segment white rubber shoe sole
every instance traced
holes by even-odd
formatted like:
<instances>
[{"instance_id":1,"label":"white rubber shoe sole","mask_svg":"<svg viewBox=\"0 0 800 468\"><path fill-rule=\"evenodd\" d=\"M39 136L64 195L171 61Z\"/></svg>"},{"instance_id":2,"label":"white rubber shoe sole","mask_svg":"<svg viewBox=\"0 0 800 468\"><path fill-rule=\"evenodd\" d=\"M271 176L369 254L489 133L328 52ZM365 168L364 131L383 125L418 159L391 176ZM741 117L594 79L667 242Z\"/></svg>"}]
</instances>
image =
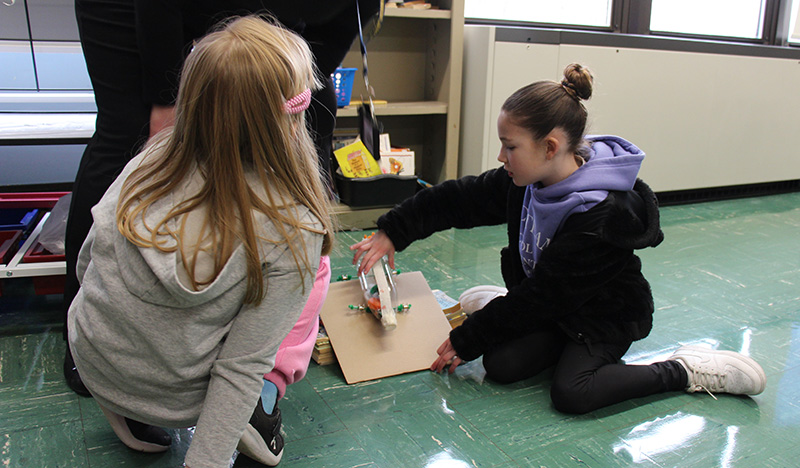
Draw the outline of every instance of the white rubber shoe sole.
<instances>
[{"instance_id":1,"label":"white rubber shoe sole","mask_svg":"<svg viewBox=\"0 0 800 468\"><path fill-rule=\"evenodd\" d=\"M460 295L459 300L462 308L467 315L469 315L476 311L481 309L492 300L497 297L506 295L508 291L506 288L497 286L487 285L479 285L465 291Z\"/></svg>"},{"instance_id":2,"label":"white rubber shoe sole","mask_svg":"<svg viewBox=\"0 0 800 468\"><path fill-rule=\"evenodd\" d=\"M248 424L237 446L237 450L242 453L255 460L268 466L276 466L281 460L283 452L283 447L277 455L272 452L267 445L262 435L250 424Z\"/></svg>"}]
</instances>

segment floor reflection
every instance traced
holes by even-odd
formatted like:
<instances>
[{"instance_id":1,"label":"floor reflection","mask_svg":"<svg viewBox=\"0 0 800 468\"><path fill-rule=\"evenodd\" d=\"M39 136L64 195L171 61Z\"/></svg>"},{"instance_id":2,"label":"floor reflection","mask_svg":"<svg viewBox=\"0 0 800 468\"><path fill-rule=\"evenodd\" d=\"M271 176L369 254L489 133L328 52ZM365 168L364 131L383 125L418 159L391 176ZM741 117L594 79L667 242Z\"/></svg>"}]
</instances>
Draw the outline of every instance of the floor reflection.
<instances>
[{"instance_id":1,"label":"floor reflection","mask_svg":"<svg viewBox=\"0 0 800 468\"><path fill-rule=\"evenodd\" d=\"M454 459L448 452L441 452L428 459L426 464L423 466L426 468L468 468L473 466L462 460Z\"/></svg>"},{"instance_id":2,"label":"floor reflection","mask_svg":"<svg viewBox=\"0 0 800 468\"><path fill-rule=\"evenodd\" d=\"M702 417L678 412L677 414L668 416L643 423L633 428L627 437L613 446L614 453L627 452L635 463L639 463L661 453L671 452L681 447L689 445L692 439L701 433L706 426L706 420Z\"/></svg>"}]
</instances>

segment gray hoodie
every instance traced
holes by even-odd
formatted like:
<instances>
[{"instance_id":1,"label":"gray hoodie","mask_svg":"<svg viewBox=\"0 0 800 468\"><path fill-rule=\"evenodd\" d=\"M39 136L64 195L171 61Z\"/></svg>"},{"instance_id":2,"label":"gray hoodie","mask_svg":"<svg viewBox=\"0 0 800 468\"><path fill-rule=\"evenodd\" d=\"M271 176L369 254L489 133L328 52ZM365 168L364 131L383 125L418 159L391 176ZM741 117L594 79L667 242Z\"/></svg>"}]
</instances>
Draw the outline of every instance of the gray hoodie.
<instances>
[{"instance_id":1,"label":"gray hoodie","mask_svg":"<svg viewBox=\"0 0 800 468\"><path fill-rule=\"evenodd\" d=\"M197 426L185 462L194 468L227 467L236 446L258 400L264 374L272 370L278 347L299 317L313 284L315 274L300 276L288 247L263 240L260 244L261 263L265 265L267 294L259 306L242 304L246 286L245 250L239 244L216 279L198 292L187 286L179 253L136 247L119 233L114 217L122 183L144 156L134 157L93 210L94 224L81 251L77 271L82 286L69 310L69 343L84 382L99 404L121 415L150 424L166 427ZM201 177L196 170L183 187L154 204L148 212L147 221L151 227L182 199L196 192ZM318 265L323 236L303 230L310 265ZM263 214L255 216L262 240L279 238L276 228ZM304 206L297 207L303 221L318 230L322 226ZM251 185L257 193L265 193L252 176ZM175 240L163 237L170 246Z\"/></svg>"}]
</instances>

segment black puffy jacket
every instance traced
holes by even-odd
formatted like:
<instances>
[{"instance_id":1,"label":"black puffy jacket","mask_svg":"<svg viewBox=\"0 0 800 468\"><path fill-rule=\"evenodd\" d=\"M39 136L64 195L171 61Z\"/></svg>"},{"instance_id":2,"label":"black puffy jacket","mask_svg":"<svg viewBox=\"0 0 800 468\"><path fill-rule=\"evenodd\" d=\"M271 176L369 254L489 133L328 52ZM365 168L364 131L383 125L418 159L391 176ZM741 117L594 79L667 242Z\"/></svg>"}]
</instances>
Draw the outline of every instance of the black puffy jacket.
<instances>
[{"instance_id":1,"label":"black puffy jacket","mask_svg":"<svg viewBox=\"0 0 800 468\"><path fill-rule=\"evenodd\" d=\"M640 179L629 192L610 192L605 200L586 212L572 215L567 219L540 256L532 277L525 277L518 250L521 212L525 188L515 186L504 169L498 168L479 175L449 181L421 191L378 219L378 225L392 240L397 251L401 251L414 241L428 237L435 232L452 228L466 228L507 223L509 244L501 251L501 267L508 294L493 300L450 333L451 342L462 360L475 359L497 344L531 333L544 323L556 323L573 339L580 342L628 343L646 337L652 328L653 300L649 284L641 273L641 262L633 250L656 246L663 240L656 197L650 188Z\"/></svg>"}]
</instances>

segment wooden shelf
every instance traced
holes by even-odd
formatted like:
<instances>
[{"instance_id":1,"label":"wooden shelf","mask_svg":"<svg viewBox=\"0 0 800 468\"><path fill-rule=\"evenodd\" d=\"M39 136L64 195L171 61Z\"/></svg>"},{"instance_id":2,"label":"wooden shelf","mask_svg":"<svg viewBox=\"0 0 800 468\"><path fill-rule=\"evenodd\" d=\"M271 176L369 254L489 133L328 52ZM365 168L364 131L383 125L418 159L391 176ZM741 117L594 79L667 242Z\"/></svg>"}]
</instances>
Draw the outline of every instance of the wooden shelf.
<instances>
[{"instance_id":1,"label":"wooden shelf","mask_svg":"<svg viewBox=\"0 0 800 468\"><path fill-rule=\"evenodd\" d=\"M384 133L389 133L393 145L409 148L415 152L416 175L433 184L458 177L461 92L463 58L464 0L429 0L436 9L386 8L382 26L366 45L369 65L369 82L375 93L374 99L388 102L374 107ZM343 67L357 69L351 94L353 101L368 96L365 82L360 74L364 64L359 44L356 40L342 63ZM340 129L352 129L357 112L357 105L337 109Z\"/></svg>"},{"instance_id":2,"label":"wooden shelf","mask_svg":"<svg viewBox=\"0 0 800 468\"><path fill-rule=\"evenodd\" d=\"M415 101L411 102L390 102L386 104L375 105L375 114L378 116L409 116L424 115L447 114L448 106L447 102L431 101ZM357 117L357 106L347 106L337 110L337 117Z\"/></svg>"},{"instance_id":3,"label":"wooden shelf","mask_svg":"<svg viewBox=\"0 0 800 468\"><path fill-rule=\"evenodd\" d=\"M430 19L451 19L451 10L433 9L391 8L387 7L385 10L385 17L409 18Z\"/></svg>"}]
</instances>

